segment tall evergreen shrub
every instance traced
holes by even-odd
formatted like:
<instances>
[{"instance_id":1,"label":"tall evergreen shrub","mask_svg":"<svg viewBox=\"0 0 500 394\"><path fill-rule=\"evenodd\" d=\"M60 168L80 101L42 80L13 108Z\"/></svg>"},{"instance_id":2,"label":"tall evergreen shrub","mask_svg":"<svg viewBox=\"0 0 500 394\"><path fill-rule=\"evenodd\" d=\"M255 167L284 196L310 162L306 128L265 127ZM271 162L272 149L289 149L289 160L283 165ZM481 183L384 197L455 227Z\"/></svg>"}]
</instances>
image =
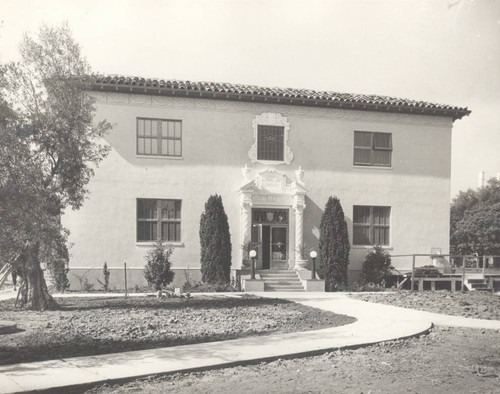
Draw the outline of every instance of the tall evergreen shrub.
<instances>
[{"instance_id":1,"label":"tall evergreen shrub","mask_svg":"<svg viewBox=\"0 0 500 394\"><path fill-rule=\"evenodd\" d=\"M205 211L201 214L200 227L201 261L202 280L206 283L214 283L224 284L230 282L231 252L231 245L229 227L227 216L224 210L221 196L217 195L210 196L205 205Z\"/></svg>"},{"instance_id":2,"label":"tall evergreen shrub","mask_svg":"<svg viewBox=\"0 0 500 394\"><path fill-rule=\"evenodd\" d=\"M333 291L338 290L347 285L347 273L350 248L347 226L341 204L337 197L330 197L327 202L321 220L320 227L319 250L319 262L318 273L320 277L325 280L325 287L326 291Z\"/></svg>"}]
</instances>

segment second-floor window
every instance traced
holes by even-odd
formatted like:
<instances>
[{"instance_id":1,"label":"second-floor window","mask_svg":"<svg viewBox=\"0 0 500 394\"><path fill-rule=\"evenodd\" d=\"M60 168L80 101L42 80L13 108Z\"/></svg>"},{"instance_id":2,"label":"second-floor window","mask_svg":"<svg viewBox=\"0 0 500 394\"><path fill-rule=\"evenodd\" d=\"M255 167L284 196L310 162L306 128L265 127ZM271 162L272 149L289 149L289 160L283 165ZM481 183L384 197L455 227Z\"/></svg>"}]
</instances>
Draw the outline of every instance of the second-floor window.
<instances>
[{"instance_id":1,"label":"second-floor window","mask_svg":"<svg viewBox=\"0 0 500 394\"><path fill-rule=\"evenodd\" d=\"M392 134L390 133L389 133L354 131L354 165L371 166L390 167L392 162Z\"/></svg>"},{"instance_id":2,"label":"second-floor window","mask_svg":"<svg viewBox=\"0 0 500 394\"><path fill-rule=\"evenodd\" d=\"M259 160L284 161L284 127L276 126L258 125L257 150L257 159Z\"/></svg>"},{"instance_id":3,"label":"second-floor window","mask_svg":"<svg viewBox=\"0 0 500 394\"><path fill-rule=\"evenodd\" d=\"M137 118L137 155L177 157L182 157L182 122L178 120L156 119L146 118Z\"/></svg>"}]
</instances>

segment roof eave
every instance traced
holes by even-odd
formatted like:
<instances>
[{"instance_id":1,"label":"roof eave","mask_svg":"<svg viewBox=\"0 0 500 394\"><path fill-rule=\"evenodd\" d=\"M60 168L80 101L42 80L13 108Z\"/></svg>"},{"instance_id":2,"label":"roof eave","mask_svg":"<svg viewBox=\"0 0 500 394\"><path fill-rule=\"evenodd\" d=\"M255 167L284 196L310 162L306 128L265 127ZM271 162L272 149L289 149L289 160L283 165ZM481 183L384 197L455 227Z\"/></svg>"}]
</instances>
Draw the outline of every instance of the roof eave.
<instances>
[{"instance_id":1,"label":"roof eave","mask_svg":"<svg viewBox=\"0 0 500 394\"><path fill-rule=\"evenodd\" d=\"M368 103L353 101L327 100L321 100L312 98L277 96L262 94L251 94L205 90L195 89L181 89L172 87L154 86L146 86L127 84L105 83L92 81L87 84L89 90L121 93L144 94L163 96L196 98L250 102L273 103L286 105L307 106L352 110L357 110L381 112L450 117L453 121L458 120L465 116L467 116L472 112L466 108L436 108L416 107L405 105L395 105L379 103Z\"/></svg>"}]
</instances>

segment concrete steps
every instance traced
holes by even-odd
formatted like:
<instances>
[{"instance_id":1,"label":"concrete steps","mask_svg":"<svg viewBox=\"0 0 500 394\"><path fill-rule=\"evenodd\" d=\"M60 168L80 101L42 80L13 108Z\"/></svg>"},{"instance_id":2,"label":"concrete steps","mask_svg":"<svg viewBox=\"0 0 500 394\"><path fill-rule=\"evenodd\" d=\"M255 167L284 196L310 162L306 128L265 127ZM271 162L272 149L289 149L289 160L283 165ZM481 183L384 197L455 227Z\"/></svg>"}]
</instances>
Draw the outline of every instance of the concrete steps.
<instances>
[{"instance_id":1,"label":"concrete steps","mask_svg":"<svg viewBox=\"0 0 500 394\"><path fill-rule=\"evenodd\" d=\"M304 292L305 290L302 284L296 271L286 270L262 270L258 272L261 278L264 282L264 291L269 292Z\"/></svg>"},{"instance_id":2,"label":"concrete steps","mask_svg":"<svg viewBox=\"0 0 500 394\"><path fill-rule=\"evenodd\" d=\"M493 288L491 284L486 279L470 278L466 278L464 283L469 290L472 291L488 291L493 292Z\"/></svg>"}]
</instances>

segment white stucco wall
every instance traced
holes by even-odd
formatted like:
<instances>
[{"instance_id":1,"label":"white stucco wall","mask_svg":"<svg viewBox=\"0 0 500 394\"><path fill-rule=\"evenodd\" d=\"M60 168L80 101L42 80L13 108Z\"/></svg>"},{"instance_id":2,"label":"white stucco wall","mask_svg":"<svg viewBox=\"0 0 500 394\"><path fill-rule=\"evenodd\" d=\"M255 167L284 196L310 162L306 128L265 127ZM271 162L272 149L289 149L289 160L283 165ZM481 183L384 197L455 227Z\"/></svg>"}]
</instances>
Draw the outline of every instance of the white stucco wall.
<instances>
[{"instance_id":1,"label":"white stucco wall","mask_svg":"<svg viewBox=\"0 0 500 394\"><path fill-rule=\"evenodd\" d=\"M289 144L294 154L292 164L276 166L291 179L295 179L294 171L300 166L305 171L304 182L308 190L304 215L304 239L308 246L317 246L318 227L323 208L329 196L337 196L342 203L352 240L352 205L382 205L391 207L391 254L430 253L431 247L440 247L443 253L448 253L451 137L452 118L356 111L198 99L177 98L109 93L93 93L98 98L96 120L107 119L114 126L106 140L113 148L108 158L101 164L89 186L90 197L79 211L66 213L62 222L71 230L71 267L101 267L105 260L110 267L122 267L125 260L130 267L143 267L143 258L150 245L136 243L136 198L182 199L182 244L176 247L173 256L174 267L181 268L199 268L199 220L208 196L216 193L222 196L232 235L233 266L239 267L241 259L240 240L240 202L237 192L243 181L241 170L248 163L253 176L268 166L250 163L248 152L254 141L252 119L264 112L279 113L290 121ZM182 119L182 159L146 158L136 156L136 117ZM392 168L353 167L353 134L354 130L393 133ZM354 246L351 251L350 270L359 270L368 248ZM408 268L412 259L393 259L395 267Z\"/></svg>"}]
</instances>

